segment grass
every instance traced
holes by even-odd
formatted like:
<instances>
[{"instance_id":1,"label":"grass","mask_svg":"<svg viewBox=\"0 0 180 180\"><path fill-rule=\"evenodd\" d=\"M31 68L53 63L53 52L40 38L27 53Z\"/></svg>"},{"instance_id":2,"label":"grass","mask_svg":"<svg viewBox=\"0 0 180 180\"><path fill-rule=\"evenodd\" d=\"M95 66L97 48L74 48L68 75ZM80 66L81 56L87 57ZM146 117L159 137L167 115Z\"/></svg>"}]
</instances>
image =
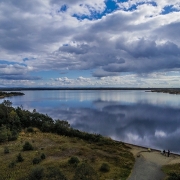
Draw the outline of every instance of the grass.
<instances>
[{"instance_id":1,"label":"grass","mask_svg":"<svg viewBox=\"0 0 180 180\"><path fill-rule=\"evenodd\" d=\"M32 133L25 131L21 132L18 140L9 142L0 145L0 180L23 180L27 179L28 175L32 168L40 165L45 168L52 167L59 168L61 172L65 175L68 180L72 180L76 170L78 166L83 163L87 163L96 171L98 176L98 180L104 180L108 179L119 180L126 180L130 173L134 163L134 158L127 147L122 143L118 143L108 139L106 144L106 141L99 143L95 143L89 142L76 138L71 138L54 134L48 133L43 133L36 129L36 133L32 132ZM33 159L41 156L43 152L46 158L42 160L39 164L33 166ZM34 149L30 151L23 151L23 146L27 141L31 143ZM71 157L77 157L80 162L74 165L74 164L67 163ZM103 163L108 164L109 171L105 172L100 171L100 167L101 167ZM16 157L20 153L24 160L23 162L16 162ZM8 146L9 153L5 154L3 149ZM13 167L9 167L10 164Z\"/></svg>"},{"instance_id":2,"label":"grass","mask_svg":"<svg viewBox=\"0 0 180 180\"><path fill-rule=\"evenodd\" d=\"M167 173L167 175L166 179L169 180L179 180L180 178L180 163L175 164L167 165L163 166L162 170L163 170L166 175Z\"/></svg>"}]
</instances>

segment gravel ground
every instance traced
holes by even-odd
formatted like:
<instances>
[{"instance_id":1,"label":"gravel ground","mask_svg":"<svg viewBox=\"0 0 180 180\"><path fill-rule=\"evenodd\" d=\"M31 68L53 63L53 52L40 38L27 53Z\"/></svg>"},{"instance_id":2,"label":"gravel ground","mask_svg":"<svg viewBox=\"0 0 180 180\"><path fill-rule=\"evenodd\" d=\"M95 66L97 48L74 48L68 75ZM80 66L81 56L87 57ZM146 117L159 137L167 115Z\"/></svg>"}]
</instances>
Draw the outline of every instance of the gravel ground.
<instances>
[{"instance_id":1,"label":"gravel ground","mask_svg":"<svg viewBox=\"0 0 180 180\"><path fill-rule=\"evenodd\" d=\"M130 178L129 176L128 180L163 180L165 178L165 174L161 171L161 166L157 164L146 160L144 157L141 156L137 158L132 172Z\"/></svg>"},{"instance_id":2,"label":"gravel ground","mask_svg":"<svg viewBox=\"0 0 180 180\"><path fill-rule=\"evenodd\" d=\"M132 171L130 176L129 176L128 180L162 180L164 179L166 175L162 172L161 167L164 165L169 164L180 163L180 157L179 155L171 154L170 157L165 156L160 153L160 151L153 150L150 152L146 149L144 148L131 145L128 145L132 148L131 151L134 155L136 159L135 164Z\"/></svg>"}]
</instances>

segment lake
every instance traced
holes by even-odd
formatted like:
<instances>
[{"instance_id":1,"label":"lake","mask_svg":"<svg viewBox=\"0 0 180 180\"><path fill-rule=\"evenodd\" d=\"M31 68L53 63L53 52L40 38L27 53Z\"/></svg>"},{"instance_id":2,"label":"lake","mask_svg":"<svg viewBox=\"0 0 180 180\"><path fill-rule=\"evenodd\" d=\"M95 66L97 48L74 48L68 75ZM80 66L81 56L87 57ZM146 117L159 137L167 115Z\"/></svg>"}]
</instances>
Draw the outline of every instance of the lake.
<instances>
[{"instance_id":1,"label":"lake","mask_svg":"<svg viewBox=\"0 0 180 180\"><path fill-rule=\"evenodd\" d=\"M167 94L163 93L147 92L140 90L48 90L34 91L21 91L26 94L23 96L18 96L7 98L12 102L14 107L22 105L24 109L31 110L36 109L37 111L48 115L55 119L67 120L71 125L71 127L87 132L101 134L116 140L134 144L164 150L170 149L173 152L180 153L180 148L179 144L180 140L180 95ZM0 102L4 102L2 98Z\"/></svg>"}]
</instances>

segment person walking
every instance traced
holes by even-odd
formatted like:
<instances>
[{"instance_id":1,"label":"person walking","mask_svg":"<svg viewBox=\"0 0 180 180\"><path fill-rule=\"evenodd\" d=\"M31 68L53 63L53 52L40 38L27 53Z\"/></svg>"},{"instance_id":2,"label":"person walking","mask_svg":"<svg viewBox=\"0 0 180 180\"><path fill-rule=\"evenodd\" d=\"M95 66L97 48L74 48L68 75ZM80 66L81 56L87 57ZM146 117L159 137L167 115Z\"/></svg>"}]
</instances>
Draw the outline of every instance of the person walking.
<instances>
[{"instance_id":1,"label":"person walking","mask_svg":"<svg viewBox=\"0 0 180 180\"><path fill-rule=\"evenodd\" d=\"M168 157L170 156L170 151L169 149L167 153Z\"/></svg>"}]
</instances>

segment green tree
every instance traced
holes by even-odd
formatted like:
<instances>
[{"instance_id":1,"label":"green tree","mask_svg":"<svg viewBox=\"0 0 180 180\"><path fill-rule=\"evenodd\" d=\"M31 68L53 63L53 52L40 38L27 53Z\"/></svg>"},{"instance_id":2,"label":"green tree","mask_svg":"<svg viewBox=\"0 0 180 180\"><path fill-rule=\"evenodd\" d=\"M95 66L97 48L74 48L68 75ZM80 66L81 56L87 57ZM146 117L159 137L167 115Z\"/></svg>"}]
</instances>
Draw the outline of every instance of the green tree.
<instances>
[{"instance_id":1,"label":"green tree","mask_svg":"<svg viewBox=\"0 0 180 180\"><path fill-rule=\"evenodd\" d=\"M9 122L12 128L14 128L18 130L19 132L21 128L21 125L19 117L15 111L14 110L10 110L12 111L9 113Z\"/></svg>"},{"instance_id":2,"label":"green tree","mask_svg":"<svg viewBox=\"0 0 180 180\"><path fill-rule=\"evenodd\" d=\"M8 119L9 115L8 117L9 114L9 110L12 105L12 102L8 100L4 100L2 104L5 106L6 110L6 115Z\"/></svg>"},{"instance_id":3,"label":"green tree","mask_svg":"<svg viewBox=\"0 0 180 180\"><path fill-rule=\"evenodd\" d=\"M0 142L6 142L8 139L8 131L6 127L7 126L2 125L0 128Z\"/></svg>"},{"instance_id":4,"label":"green tree","mask_svg":"<svg viewBox=\"0 0 180 180\"><path fill-rule=\"evenodd\" d=\"M18 134L17 130L13 129L11 132L8 128L8 139L9 141L13 141L17 139L18 138Z\"/></svg>"}]
</instances>

